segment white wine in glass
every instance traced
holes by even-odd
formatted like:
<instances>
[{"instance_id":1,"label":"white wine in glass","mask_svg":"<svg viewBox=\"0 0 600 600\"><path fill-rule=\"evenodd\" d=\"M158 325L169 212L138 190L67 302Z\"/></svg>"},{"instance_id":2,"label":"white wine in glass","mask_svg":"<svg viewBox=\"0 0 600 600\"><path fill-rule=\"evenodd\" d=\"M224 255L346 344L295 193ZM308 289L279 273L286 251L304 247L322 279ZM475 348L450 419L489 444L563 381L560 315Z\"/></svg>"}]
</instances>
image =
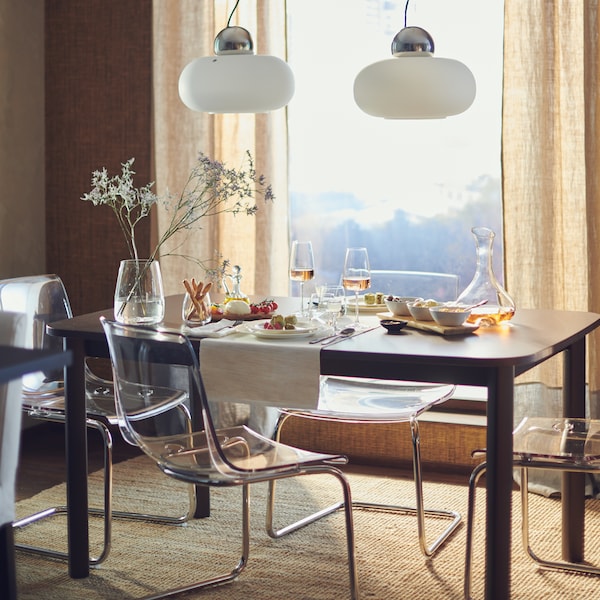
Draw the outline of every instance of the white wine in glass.
<instances>
[{"instance_id":1,"label":"white wine in glass","mask_svg":"<svg viewBox=\"0 0 600 600\"><path fill-rule=\"evenodd\" d=\"M371 275L367 249L363 247L359 248L347 248L344 266L342 276L342 285L347 290L355 292L355 321L353 326L360 329L359 316L358 293L369 288L371 281Z\"/></svg>"},{"instance_id":2,"label":"white wine in glass","mask_svg":"<svg viewBox=\"0 0 600 600\"><path fill-rule=\"evenodd\" d=\"M301 298L301 306L300 315L305 317L304 296L304 282L313 279L315 274L313 249L311 241L305 242L295 240L292 244L290 259L290 280L300 282Z\"/></svg>"}]
</instances>

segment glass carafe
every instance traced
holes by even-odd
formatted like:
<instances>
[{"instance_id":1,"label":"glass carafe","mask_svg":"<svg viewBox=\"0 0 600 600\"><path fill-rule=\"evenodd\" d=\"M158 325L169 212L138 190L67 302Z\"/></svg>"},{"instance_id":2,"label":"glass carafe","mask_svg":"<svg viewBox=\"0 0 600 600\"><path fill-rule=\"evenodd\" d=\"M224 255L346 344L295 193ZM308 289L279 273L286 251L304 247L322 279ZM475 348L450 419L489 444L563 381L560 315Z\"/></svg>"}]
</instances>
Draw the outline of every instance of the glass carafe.
<instances>
[{"instance_id":1,"label":"glass carafe","mask_svg":"<svg viewBox=\"0 0 600 600\"><path fill-rule=\"evenodd\" d=\"M475 275L470 283L458 297L457 303L473 305L486 300L485 304L473 309L468 322L484 326L493 326L511 319L515 312L515 304L512 298L500 284L494 274L492 265L493 242L495 234L491 229L484 227L475 227L471 229L476 242L477 262Z\"/></svg>"},{"instance_id":2,"label":"glass carafe","mask_svg":"<svg viewBox=\"0 0 600 600\"><path fill-rule=\"evenodd\" d=\"M222 282L225 289L225 302L229 302L231 300L241 300L249 303L249 297L241 291L240 284L242 278L241 271L241 267L235 264L232 268L232 275L228 275L224 276Z\"/></svg>"}]
</instances>

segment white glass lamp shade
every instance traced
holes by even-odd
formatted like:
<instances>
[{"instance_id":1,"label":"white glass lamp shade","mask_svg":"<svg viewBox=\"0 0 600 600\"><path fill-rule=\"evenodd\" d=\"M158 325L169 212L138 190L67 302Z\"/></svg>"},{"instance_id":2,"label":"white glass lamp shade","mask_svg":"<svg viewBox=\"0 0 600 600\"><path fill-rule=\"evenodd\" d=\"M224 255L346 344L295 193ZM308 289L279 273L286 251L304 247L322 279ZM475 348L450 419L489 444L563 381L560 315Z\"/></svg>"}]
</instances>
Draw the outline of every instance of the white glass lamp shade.
<instances>
[{"instance_id":1,"label":"white glass lamp shade","mask_svg":"<svg viewBox=\"0 0 600 600\"><path fill-rule=\"evenodd\" d=\"M396 34L391 47L393 58L377 62L364 68L356 77L354 85L354 95L357 105L365 112L373 116L391 119L428 119L443 118L461 113L468 109L474 101L476 90L476 84L473 74L462 62L451 59L433 57L434 43L429 33L420 27L406 27Z\"/></svg>"},{"instance_id":2,"label":"white glass lamp shade","mask_svg":"<svg viewBox=\"0 0 600 600\"><path fill-rule=\"evenodd\" d=\"M369 115L391 119L428 119L441 118L462 113L470 107L475 98L476 86L473 74L463 63L452 59L437 58L425 53L405 53L409 56L400 56L377 62L364 68L356 77L354 85L354 97L358 106Z\"/></svg>"},{"instance_id":3,"label":"white glass lamp shade","mask_svg":"<svg viewBox=\"0 0 600 600\"><path fill-rule=\"evenodd\" d=\"M184 104L192 110L211 113L259 113L271 111L285 106L293 96L295 88L293 73L287 63L275 56L247 54L230 54L197 58L189 63L183 70L179 79L179 94Z\"/></svg>"}]
</instances>

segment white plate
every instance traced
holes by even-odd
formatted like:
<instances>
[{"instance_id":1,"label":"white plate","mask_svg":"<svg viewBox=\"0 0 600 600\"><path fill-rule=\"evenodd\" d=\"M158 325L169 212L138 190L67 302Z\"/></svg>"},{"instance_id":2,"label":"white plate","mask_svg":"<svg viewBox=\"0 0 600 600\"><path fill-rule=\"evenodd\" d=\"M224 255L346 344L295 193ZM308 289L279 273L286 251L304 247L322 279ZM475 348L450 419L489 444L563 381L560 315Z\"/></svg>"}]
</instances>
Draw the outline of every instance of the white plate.
<instances>
[{"instance_id":1,"label":"white plate","mask_svg":"<svg viewBox=\"0 0 600 600\"><path fill-rule=\"evenodd\" d=\"M257 337L263 338L280 339L293 339L312 336L321 328L318 324L312 325L296 325L295 329L291 330L281 329L265 329L264 324L269 322L269 320L262 320L264 321L250 323L243 326L246 331L253 334Z\"/></svg>"},{"instance_id":2,"label":"white plate","mask_svg":"<svg viewBox=\"0 0 600 600\"><path fill-rule=\"evenodd\" d=\"M387 306L385 303L381 304L365 304L364 298L359 296L358 303L359 312L370 313L375 313L380 312L383 310L387 310ZM354 311L356 303L354 297L347 297L347 310Z\"/></svg>"}]
</instances>

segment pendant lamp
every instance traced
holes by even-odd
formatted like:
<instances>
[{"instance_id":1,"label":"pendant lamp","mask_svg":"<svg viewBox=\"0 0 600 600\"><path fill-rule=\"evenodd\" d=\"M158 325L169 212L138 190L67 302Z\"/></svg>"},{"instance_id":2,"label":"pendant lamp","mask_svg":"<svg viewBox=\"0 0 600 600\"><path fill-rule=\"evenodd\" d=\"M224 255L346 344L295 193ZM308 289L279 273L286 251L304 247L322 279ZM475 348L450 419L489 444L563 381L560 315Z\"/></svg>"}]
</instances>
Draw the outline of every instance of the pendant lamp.
<instances>
[{"instance_id":1,"label":"pendant lamp","mask_svg":"<svg viewBox=\"0 0 600 600\"><path fill-rule=\"evenodd\" d=\"M211 113L261 113L274 110L287 105L294 93L294 76L288 64L277 57L265 55L254 55L252 37L246 29L229 24L240 0L237 1L231 13L226 28L219 32L214 43L214 56L197 58L188 64L183 70L179 78L179 95L184 104L192 110Z\"/></svg>"},{"instance_id":2,"label":"pendant lamp","mask_svg":"<svg viewBox=\"0 0 600 600\"><path fill-rule=\"evenodd\" d=\"M357 74L354 84L354 97L357 104L364 112L372 116L390 119L438 119L462 113L470 107L474 100L476 92L476 86L474 76L464 64L456 60L434 57L434 42L429 33L420 27L406 27L406 8L405 11L405 27L395 36L391 46L393 58L377 62L366 67Z\"/></svg>"}]
</instances>

